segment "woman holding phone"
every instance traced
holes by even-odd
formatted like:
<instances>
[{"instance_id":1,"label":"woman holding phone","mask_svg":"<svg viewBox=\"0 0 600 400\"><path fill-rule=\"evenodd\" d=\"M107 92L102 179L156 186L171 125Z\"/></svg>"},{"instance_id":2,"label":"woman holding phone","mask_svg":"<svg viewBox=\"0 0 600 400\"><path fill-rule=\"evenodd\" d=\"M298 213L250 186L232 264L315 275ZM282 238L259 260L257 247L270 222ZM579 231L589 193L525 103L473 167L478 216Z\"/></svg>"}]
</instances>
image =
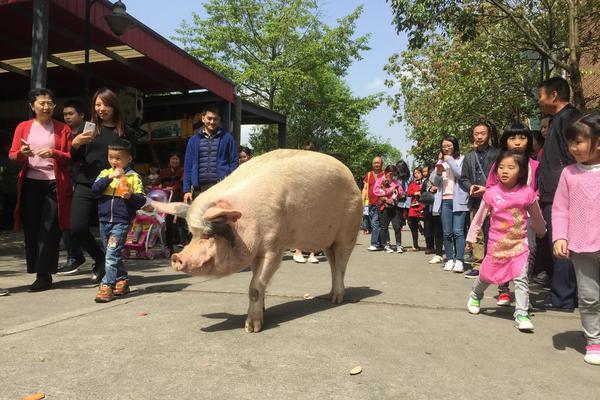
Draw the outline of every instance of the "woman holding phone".
<instances>
[{"instance_id":1,"label":"woman holding phone","mask_svg":"<svg viewBox=\"0 0 600 400\"><path fill-rule=\"evenodd\" d=\"M69 208L71 204L72 188L70 172L70 150L71 132L68 126L52 118L56 104L53 91L43 88L36 88L29 93L29 105L36 116L33 119L20 123L15 130L11 147L9 151L9 158L21 164L22 168L17 180L17 205L15 209L15 229L23 229L25 242L27 273L36 273L36 278L29 290L35 292L50 289L52 284L52 275L57 272L59 252L60 231L69 228Z\"/></svg>"},{"instance_id":2,"label":"woman holding phone","mask_svg":"<svg viewBox=\"0 0 600 400\"><path fill-rule=\"evenodd\" d=\"M80 162L79 170L76 176L71 211L71 230L72 238L93 258L92 279L93 283L99 283L104 274L104 264L105 256L104 251L91 233L89 228L92 223L97 221L98 199L92 192L91 187L101 170L110 168L108 161L108 145L118 137L132 141L123 119L117 95L109 89L103 87L95 93L92 100L92 125L86 123L88 129L75 137L72 142L71 155L74 162ZM78 271L78 266L69 271L63 270L59 271L64 275L73 274Z\"/></svg>"}]
</instances>

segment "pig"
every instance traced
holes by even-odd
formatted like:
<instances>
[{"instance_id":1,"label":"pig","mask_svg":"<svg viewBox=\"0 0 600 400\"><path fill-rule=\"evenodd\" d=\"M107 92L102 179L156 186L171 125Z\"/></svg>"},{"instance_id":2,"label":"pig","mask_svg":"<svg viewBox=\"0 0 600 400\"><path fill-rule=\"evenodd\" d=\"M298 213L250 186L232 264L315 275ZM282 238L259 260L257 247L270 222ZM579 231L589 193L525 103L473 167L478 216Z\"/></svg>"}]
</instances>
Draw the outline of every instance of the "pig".
<instances>
[{"instance_id":1,"label":"pig","mask_svg":"<svg viewBox=\"0 0 600 400\"><path fill-rule=\"evenodd\" d=\"M333 303L342 303L344 295L344 277L349 258L355 246L362 215L362 203L361 194L349 169L333 157L313 151L281 149L253 158L239 167L229 176L195 198L192 204L151 202L155 209L185 218L193 238L181 252L172 254L171 268L193 275L208 275L220 277L251 267L252 277L249 287L249 306L244 328L246 332L260 332L263 326L264 299L266 286L280 265L286 249L324 250L330 264L332 277L331 299Z\"/></svg>"}]
</instances>

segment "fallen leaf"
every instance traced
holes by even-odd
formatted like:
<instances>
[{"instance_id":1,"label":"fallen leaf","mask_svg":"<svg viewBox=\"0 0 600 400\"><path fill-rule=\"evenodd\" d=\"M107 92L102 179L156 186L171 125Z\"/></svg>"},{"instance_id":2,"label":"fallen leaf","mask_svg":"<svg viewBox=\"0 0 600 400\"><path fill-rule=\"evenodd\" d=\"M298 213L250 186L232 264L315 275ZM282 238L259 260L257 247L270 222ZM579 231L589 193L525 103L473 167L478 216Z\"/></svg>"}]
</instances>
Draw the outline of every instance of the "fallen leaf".
<instances>
[{"instance_id":1,"label":"fallen leaf","mask_svg":"<svg viewBox=\"0 0 600 400\"><path fill-rule=\"evenodd\" d=\"M44 362L45 361L45 357L43 356L39 356L39 360L40 362Z\"/></svg>"},{"instance_id":2,"label":"fallen leaf","mask_svg":"<svg viewBox=\"0 0 600 400\"><path fill-rule=\"evenodd\" d=\"M308 293L305 293L303 297L303 298L308 300L311 299L315 298Z\"/></svg>"},{"instance_id":3,"label":"fallen leaf","mask_svg":"<svg viewBox=\"0 0 600 400\"><path fill-rule=\"evenodd\" d=\"M146 312L140 312L136 315L139 316L146 316L149 314Z\"/></svg>"},{"instance_id":4,"label":"fallen leaf","mask_svg":"<svg viewBox=\"0 0 600 400\"><path fill-rule=\"evenodd\" d=\"M350 371L350 375L357 375L361 373L362 371L362 367L360 366L356 366Z\"/></svg>"},{"instance_id":5,"label":"fallen leaf","mask_svg":"<svg viewBox=\"0 0 600 400\"><path fill-rule=\"evenodd\" d=\"M23 397L22 400L40 400L45 398L45 394L40 392L36 393Z\"/></svg>"}]
</instances>

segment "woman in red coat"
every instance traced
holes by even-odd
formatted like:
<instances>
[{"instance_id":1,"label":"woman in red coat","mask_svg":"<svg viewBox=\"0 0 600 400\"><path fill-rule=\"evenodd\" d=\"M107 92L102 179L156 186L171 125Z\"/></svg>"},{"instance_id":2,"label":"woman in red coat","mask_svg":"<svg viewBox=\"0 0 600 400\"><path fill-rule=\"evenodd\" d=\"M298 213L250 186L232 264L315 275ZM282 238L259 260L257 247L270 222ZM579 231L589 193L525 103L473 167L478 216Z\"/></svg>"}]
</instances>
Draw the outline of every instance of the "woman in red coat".
<instances>
[{"instance_id":1,"label":"woman in red coat","mask_svg":"<svg viewBox=\"0 0 600 400\"><path fill-rule=\"evenodd\" d=\"M411 198L410 206L408 216L408 224L411 231L413 243L413 247L406 250L409 251L416 251L420 250L418 243L418 235L420 228L419 224L423 218L425 206L418 201L421 193L421 189L423 176L421 167L416 167L413 173L413 179L407 189L407 196Z\"/></svg>"},{"instance_id":2,"label":"woman in red coat","mask_svg":"<svg viewBox=\"0 0 600 400\"><path fill-rule=\"evenodd\" d=\"M54 95L49 89L39 88L31 91L29 95L29 104L35 115L34 119L20 123L15 130L9 157L22 165L17 184L17 205L15 209L15 230L23 229L25 241L27 272L37 274L36 279L30 287L30 291L41 291L51 288L53 274L57 272L59 249L60 231L69 228L69 220L72 192L72 186L70 172L70 150L71 132L68 126L51 118L56 105Z\"/></svg>"}]
</instances>

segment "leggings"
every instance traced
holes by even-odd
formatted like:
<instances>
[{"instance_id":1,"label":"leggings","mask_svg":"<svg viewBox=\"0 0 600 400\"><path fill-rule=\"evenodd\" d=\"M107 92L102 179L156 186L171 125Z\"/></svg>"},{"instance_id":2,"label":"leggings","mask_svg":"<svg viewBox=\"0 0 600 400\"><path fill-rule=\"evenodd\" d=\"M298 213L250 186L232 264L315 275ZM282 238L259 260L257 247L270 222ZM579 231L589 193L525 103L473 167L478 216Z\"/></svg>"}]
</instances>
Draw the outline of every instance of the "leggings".
<instances>
[{"instance_id":1,"label":"leggings","mask_svg":"<svg viewBox=\"0 0 600 400\"><path fill-rule=\"evenodd\" d=\"M90 186L78 183L75 187L73 195L71 210L71 238L74 246L78 245L87 252L97 265L104 265L105 260L105 256L104 252L90 231L91 224L98 220L98 198L92 191Z\"/></svg>"},{"instance_id":2,"label":"leggings","mask_svg":"<svg viewBox=\"0 0 600 400\"><path fill-rule=\"evenodd\" d=\"M420 217L409 217L408 220L408 224L410 228L412 237L413 245L414 248L417 249L419 248L418 241L418 233L419 223L421 219Z\"/></svg>"}]
</instances>

